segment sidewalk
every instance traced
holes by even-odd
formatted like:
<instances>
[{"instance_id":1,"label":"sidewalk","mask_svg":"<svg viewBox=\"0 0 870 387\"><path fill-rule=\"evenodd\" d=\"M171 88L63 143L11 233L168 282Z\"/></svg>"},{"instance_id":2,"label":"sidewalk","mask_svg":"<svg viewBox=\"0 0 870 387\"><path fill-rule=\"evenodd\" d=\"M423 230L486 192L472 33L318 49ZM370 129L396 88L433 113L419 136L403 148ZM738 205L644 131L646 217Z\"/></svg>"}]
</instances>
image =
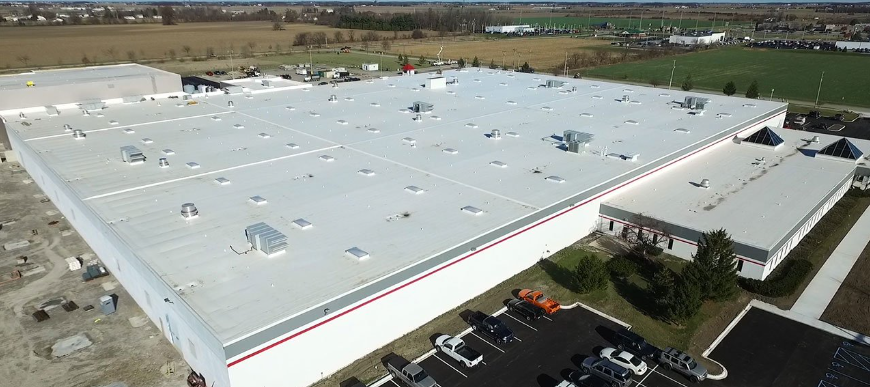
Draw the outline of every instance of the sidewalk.
<instances>
[{"instance_id":1,"label":"sidewalk","mask_svg":"<svg viewBox=\"0 0 870 387\"><path fill-rule=\"evenodd\" d=\"M790 311L815 319L819 319L845 279L870 239L870 208L861 215L861 216L834 251L804 291Z\"/></svg>"}]
</instances>

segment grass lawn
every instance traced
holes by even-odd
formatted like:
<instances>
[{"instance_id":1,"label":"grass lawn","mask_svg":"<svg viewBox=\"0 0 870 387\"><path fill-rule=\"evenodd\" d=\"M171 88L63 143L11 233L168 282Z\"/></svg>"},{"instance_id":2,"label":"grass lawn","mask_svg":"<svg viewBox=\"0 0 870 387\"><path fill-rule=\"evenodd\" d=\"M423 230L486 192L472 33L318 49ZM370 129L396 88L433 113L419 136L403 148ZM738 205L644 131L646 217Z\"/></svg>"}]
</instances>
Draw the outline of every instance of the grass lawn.
<instances>
[{"instance_id":1,"label":"grass lawn","mask_svg":"<svg viewBox=\"0 0 870 387\"><path fill-rule=\"evenodd\" d=\"M758 80L761 98L768 98L774 88L774 97L804 101L815 101L821 72L826 71L819 102L857 106L870 106L870 77L858 75L870 65L870 56L857 54L806 51L802 50L772 50L729 47L646 61L626 63L590 69L583 74L594 77L649 83L653 79L666 86L675 60L674 87L679 87L687 75L691 73L695 88L720 92L727 81L735 81L738 91L738 95L742 95L753 80Z\"/></svg>"},{"instance_id":2,"label":"grass lawn","mask_svg":"<svg viewBox=\"0 0 870 387\"><path fill-rule=\"evenodd\" d=\"M574 17L554 16L552 17L517 17L514 21L519 24L540 25L554 24L557 26L572 26L576 28L581 26L596 25L600 25L607 22L611 23L617 28L633 28L640 29L642 24L642 28L648 29L663 26L669 26L690 28L709 28L713 25L713 21L709 20L681 19L668 19L652 18L640 20L640 17L629 18L585 17ZM724 20L716 21L717 30L724 26ZM730 25L747 24L742 22L732 22Z\"/></svg>"}]
</instances>

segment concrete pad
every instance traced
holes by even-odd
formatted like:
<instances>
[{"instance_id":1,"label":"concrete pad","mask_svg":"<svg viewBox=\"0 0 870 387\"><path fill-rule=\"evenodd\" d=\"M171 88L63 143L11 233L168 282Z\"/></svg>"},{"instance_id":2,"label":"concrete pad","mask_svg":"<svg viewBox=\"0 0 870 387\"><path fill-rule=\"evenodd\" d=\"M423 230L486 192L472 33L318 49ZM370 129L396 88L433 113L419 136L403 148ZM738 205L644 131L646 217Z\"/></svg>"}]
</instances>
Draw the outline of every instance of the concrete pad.
<instances>
[{"instance_id":1,"label":"concrete pad","mask_svg":"<svg viewBox=\"0 0 870 387\"><path fill-rule=\"evenodd\" d=\"M3 246L4 250L8 250L7 251L26 247L30 245L30 242L26 240L22 240L20 241L12 242L4 244Z\"/></svg>"},{"instance_id":2,"label":"concrete pad","mask_svg":"<svg viewBox=\"0 0 870 387\"><path fill-rule=\"evenodd\" d=\"M59 214L59 211L55 210L51 210L44 212L49 216L53 216Z\"/></svg>"},{"instance_id":3,"label":"concrete pad","mask_svg":"<svg viewBox=\"0 0 870 387\"><path fill-rule=\"evenodd\" d=\"M29 269L25 270L21 270L21 276L24 277L30 276L41 273L46 271L45 267L43 266L39 265Z\"/></svg>"},{"instance_id":4,"label":"concrete pad","mask_svg":"<svg viewBox=\"0 0 870 387\"><path fill-rule=\"evenodd\" d=\"M67 229L65 230L61 230L61 236L65 237L74 234L74 231L72 230Z\"/></svg>"},{"instance_id":5,"label":"concrete pad","mask_svg":"<svg viewBox=\"0 0 870 387\"><path fill-rule=\"evenodd\" d=\"M88 347L92 345L92 343L84 333L82 333L63 339L57 341L52 347L52 357L57 358L67 356L73 353Z\"/></svg>"},{"instance_id":6,"label":"concrete pad","mask_svg":"<svg viewBox=\"0 0 870 387\"><path fill-rule=\"evenodd\" d=\"M101 284L102 288L106 291L110 291L113 290L117 287L118 283L119 282L113 281L106 281Z\"/></svg>"},{"instance_id":7,"label":"concrete pad","mask_svg":"<svg viewBox=\"0 0 870 387\"><path fill-rule=\"evenodd\" d=\"M137 316L129 318L128 321L130 322L131 326L135 328L139 328L146 325L149 321L148 317L143 315L144 316Z\"/></svg>"},{"instance_id":8,"label":"concrete pad","mask_svg":"<svg viewBox=\"0 0 870 387\"><path fill-rule=\"evenodd\" d=\"M31 179L26 179L22 180L22 183L25 184L29 184L33 183L33 180Z\"/></svg>"}]
</instances>

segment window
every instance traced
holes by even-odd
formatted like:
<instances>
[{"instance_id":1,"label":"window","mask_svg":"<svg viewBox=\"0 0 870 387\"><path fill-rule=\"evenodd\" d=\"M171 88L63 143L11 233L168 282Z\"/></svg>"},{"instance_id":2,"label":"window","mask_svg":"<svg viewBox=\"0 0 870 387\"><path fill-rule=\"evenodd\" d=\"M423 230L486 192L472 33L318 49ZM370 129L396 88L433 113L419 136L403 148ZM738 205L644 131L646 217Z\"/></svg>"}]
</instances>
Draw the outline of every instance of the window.
<instances>
[{"instance_id":1,"label":"window","mask_svg":"<svg viewBox=\"0 0 870 387\"><path fill-rule=\"evenodd\" d=\"M741 272L742 272L742 270L744 262L743 260L738 259L737 265L737 269L738 273Z\"/></svg>"},{"instance_id":2,"label":"window","mask_svg":"<svg viewBox=\"0 0 870 387\"><path fill-rule=\"evenodd\" d=\"M669 238L668 245L667 249L672 250L673 248L674 240L673 238Z\"/></svg>"},{"instance_id":3,"label":"window","mask_svg":"<svg viewBox=\"0 0 870 387\"><path fill-rule=\"evenodd\" d=\"M653 236L652 241L653 245L656 245L658 243L659 235L654 233Z\"/></svg>"},{"instance_id":4,"label":"window","mask_svg":"<svg viewBox=\"0 0 870 387\"><path fill-rule=\"evenodd\" d=\"M613 231L614 229L614 221L610 221L609 224L609 231Z\"/></svg>"}]
</instances>

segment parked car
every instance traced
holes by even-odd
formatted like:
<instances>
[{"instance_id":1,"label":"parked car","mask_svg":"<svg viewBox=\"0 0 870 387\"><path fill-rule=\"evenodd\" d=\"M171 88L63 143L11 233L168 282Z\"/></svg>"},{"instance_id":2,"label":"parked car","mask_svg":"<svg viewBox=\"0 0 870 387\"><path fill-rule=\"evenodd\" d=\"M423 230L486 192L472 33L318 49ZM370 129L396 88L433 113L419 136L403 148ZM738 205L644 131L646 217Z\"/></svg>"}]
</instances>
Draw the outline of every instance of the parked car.
<instances>
[{"instance_id":1,"label":"parked car","mask_svg":"<svg viewBox=\"0 0 870 387\"><path fill-rule=\"evenodd\" d=\"M820 130L827 130L829 126L827 124L820 122L819 122L812 125L812 128Z\"/></svg>"},{"instance_id":2,"label":"parked car","mask_svg":"<svg viewBox=\"0 0 870 387\"><path fill-rule=\"evenodd\" d=\"M698 382L706 379L708 373L705 367L695 361L692 357L685 353L670 347L661 352L659 359L660 364L666 369L676 371L684 375L694 382Z\"/></svg>"},{"instance_id":3,"label":"parked car","mask_svg":"<svg viewBox=\"0 0 870 387\"><path fill-rule=\"evenodd\" d=\"M639 357L645 361L657 358L660 351L660 349L650 344L641 336L625 328L623 328L614 333L612 342L621 350L627 351Z\"/></svg>"},{"instance_id":4,"label":"parked car","mask_svg":"<svg viewBox=\"0 0 870 387\"><path fill-rule=\"evenodd\" d=\"M806 116L802 115L798 115L794 117L794 123L798 125L802 125L806 124Z\"/></svg>"},{"instance_id":5,"label":"parked car","mask_svg":"<svg viewBox=\"0 0 870 387\"><path fill-rule=\"evenodd\" d=\"M448 335L440 335L435 342L435 346L437 350L444 353L455 360L461 365L467 368L473 367L479 364L483 361L483 357L481 353L467 346L462 339Z\"/></svg>"},{"instance_id":6,"label":"parked car","mask_svg":"<svg viewBox=\"0 0 870 387\"><path fill-rule=\"evenodd\" d=\"M468 317L468 322L472 329L489 337L499 344L503 344L512 342L514 338L512 330L496 317L487 315L478 311L473 313Z\"/></svg>"},{"instance_id":7,"label":"parked car","mask_svg":"<svg viewBox=\"0 0 870 387\"><path fill-rule=\"evenodd\" d=\"M387 370L394 378L399 380L409 387L439 387L438 383L419 365L408 361L401 356L395 355L387 360L386 365Z\"/></svg>"},{"instance_id":8,"label":"parked car","mask_svg":"<svg viewBox=\"0 0 870 387\"><path fill-rule=\"evenodd\" d=\"M815 110L808 112L808 116L812 118L821 118L821 116L822 116L820 111L816 111Z\"/></svg>"},{"instance_id":9,"label":"parked car","mask_svg":"<svg viewBox=\"0 0 870 387\"><path fill-rule=\"evenodd\" d=\"M330 83L326 82L320 82L319 81L318 86L328 85Z\"/></svg>"},{"instance_id":10,"label":"parked car","mask_svg":"<svg viewBox=\"0 0 870 387\"><path fill-rule=\"evenodd\" d=\"M581 365L581 370L589 374L599 377L609 383L613 387L627 387L631 385L632 381L631 376L631 372L627 369L614 363L607 359L592 356L585 359Z\"/></svg>"},{"instance_id":11,"label":"parked car","mask_svg":"<svg viewBox=\"0 0 870 387\"><path fill-rule=\"evenodd\" d=\"M562 308L558 302L547 297L540 291L535 291L528 289L523 289L518 293L519 298L543 309L548 314L553 314Z\"/></svg>"},{"instance_id":12,"label":"parked car","mask_svg":"<svg viewBox=\"0 0 870 387\"><path fill-rule=\"evenodd\" d=\"M845 115L843 114L835 114L834 119L838 121L845 121Z\"/></svg>"},{"instance_id":13,"label":"parked car","mask_svg":"<svg viewBox=\"0 0 870 387\"><path fill-rule=\"evenodd\" d=\"M609 387L610 385L607 381L597 376L590 374L586 374L581 371L572 371L568 376L568 381L575 386L580 387Z\"/></svg>"},{"instance_id":14,"label":"parked car","mask_svg":"<svg viewBox=\"0 0 870 387\"><path fill-rule=\"evenodd\" d=\"M540 318L546 313L543 309L528 302L524 300L518 299L513 299L507 302L507 309L516 313L522 316L528 321L538 320Z\"/></svg>"},{"instance_id":15,"label":"parked car","mask_svg":"<svg viewBox=\"0 0 870 387\"><path fill-rule=\"evenodd\" d=\"M606 348L600 351L600 357L607 359L627 369L636 375L643 375L647 370L647 364L639 358L626 351L622 351L614 348Z\"/></svg>"}]
</instances>

